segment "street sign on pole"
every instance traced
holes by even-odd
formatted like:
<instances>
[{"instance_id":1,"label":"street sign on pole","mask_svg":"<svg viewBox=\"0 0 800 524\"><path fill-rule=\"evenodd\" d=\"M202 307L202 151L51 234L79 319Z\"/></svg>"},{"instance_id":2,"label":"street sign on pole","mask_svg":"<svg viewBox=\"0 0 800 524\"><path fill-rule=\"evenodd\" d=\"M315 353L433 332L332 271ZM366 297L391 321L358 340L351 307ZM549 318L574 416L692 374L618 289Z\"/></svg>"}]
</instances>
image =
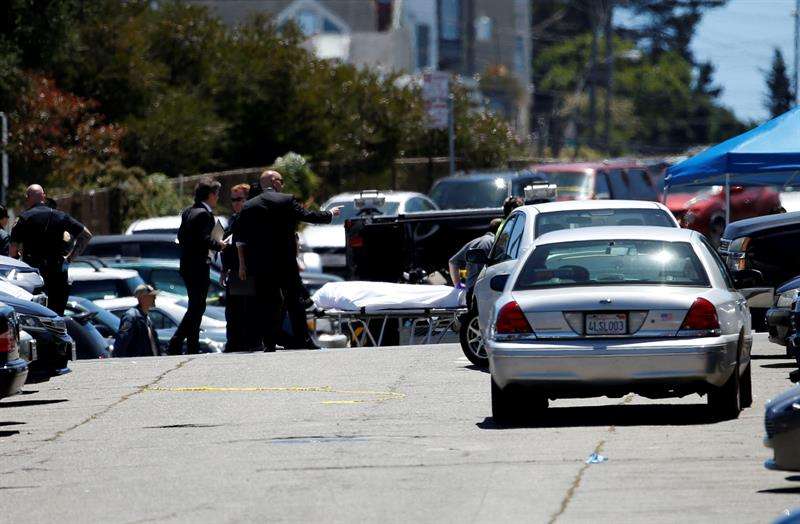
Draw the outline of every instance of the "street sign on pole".
<instances>
[{"instance_id":1,"label":"street sign on pole","mask_svg":"<svg viewBox=\"0 0 800 524\"><path fill-rule=\"evenodd\" d=\"M432 129L447 129L449 121L448 116L449 111L450 77L449 73L436 71L423 73L422 95L428 117L428 127Z\"/></svg>"}]
</instances>

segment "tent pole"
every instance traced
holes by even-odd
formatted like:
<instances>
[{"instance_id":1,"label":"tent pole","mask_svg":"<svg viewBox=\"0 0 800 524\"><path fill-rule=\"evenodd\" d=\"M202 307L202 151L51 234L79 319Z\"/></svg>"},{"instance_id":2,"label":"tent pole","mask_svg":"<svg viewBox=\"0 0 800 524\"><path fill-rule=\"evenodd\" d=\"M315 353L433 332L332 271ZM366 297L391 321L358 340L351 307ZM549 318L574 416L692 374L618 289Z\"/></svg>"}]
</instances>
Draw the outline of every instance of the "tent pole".
<instances>
[{"instance_id":1,"label":"tent pole","mask_svg":"<svg viewBox=\"0 0 800 524\"><path fill-rule=\"evenodd\" d=\"M725 179L725 211L726 227L730 222L730 174L726 172Z\"/></svg>"}]
</instances>

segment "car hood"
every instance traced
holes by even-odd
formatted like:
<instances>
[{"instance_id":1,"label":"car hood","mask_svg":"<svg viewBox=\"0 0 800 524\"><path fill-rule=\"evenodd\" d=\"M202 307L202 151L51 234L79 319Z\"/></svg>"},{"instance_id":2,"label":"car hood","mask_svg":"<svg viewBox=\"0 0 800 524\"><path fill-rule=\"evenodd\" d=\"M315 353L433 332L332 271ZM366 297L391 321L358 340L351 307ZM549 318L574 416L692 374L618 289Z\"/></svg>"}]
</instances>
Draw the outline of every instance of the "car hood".
<instances>
[{"instance_id":1,"label":"car hood","mask_svg":"<svg viewBox=\"0 0 800 524\"><path fill-rule=\"evenodd\" d=\"M0 291L0 301L14 308L18 313L46 317L58 317L55 312L35 302L28 300L21 299L15 296Z\"/></svg>"},{"instance_id":2,"label":"car hood","mask_svg":"<svg viewBox=\"0 0 800 524\"><path fill-rule=\"evenodd\" d=\"M313 225L305 228L301 233L303 242L310 249L325 247L329 247L344 248L346 244L345 230L343 225Z\"/></svg>"},{"instance_id":3,"label":"car hood","mask_svg":"<svg viewBox=\"0 0 800 524\"><path fill-rule=\"evenodd\" d=\"M776 294L778 294L794 289L800 288L800 275L799 275L785 282L776 288Z\"/></svg>"}]
</instances>

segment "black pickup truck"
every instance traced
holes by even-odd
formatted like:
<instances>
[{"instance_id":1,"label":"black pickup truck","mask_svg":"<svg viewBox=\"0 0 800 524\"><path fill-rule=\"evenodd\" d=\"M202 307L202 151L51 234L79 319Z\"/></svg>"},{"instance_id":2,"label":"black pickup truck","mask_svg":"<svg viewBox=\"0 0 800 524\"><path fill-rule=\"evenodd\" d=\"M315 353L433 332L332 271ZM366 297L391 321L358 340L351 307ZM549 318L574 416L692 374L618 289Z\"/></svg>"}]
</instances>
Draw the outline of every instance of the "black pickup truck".
<instances>
[{"instance_id":1,"label":"black pickup truck","mask_svg":"<svg viewBox=\"0 0 800 524\"><path fill-rule=\"evenodd\" d=\"M443 210L391 215L370 214L368 202L364 207L362 216L345 221L347 261L350 279L395 282L417 282L438 270L448 280L448 261L465 243L485 233L491 220L503 216L502 203L509 195L525 197L525 188L543 181L541 175L528 171L515 172L498 172L458 175L441 179L431 189L430 196Z\"/></svg>"}]
</instances>

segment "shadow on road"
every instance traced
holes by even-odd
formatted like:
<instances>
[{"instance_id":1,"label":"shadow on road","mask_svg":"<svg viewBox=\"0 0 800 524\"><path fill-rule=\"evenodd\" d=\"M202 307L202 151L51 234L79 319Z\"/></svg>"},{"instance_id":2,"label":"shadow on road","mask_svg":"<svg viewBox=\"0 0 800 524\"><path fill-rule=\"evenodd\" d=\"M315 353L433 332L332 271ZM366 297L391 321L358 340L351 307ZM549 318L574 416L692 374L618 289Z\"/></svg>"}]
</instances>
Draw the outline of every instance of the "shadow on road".
<instances>
[{"instance_id":1,"label":"shadow on road","mask_svg":"<svg viewBox=\"0 0 800 524\"><path fill-rule=\"evenodd\" d=\"M0 438L5 437L16 435L20 433L20 431L16 430L10 430L6 431L0 431Z\"/></svg>"},{"instance_id":2,"label":"shadow on road","mask_svg":"<svg viewBox=\"0 0 800 524\"><path fill-rule=\"evenodd\" d=\"M565 427L624 426L676 426L710 424L718 421L705 405L681 405L656 404L652 405L613 405L594 407L575 407L551 408L513 425L499 425L489 416L476 425L482 429L504 429L514 427L537 427L542 428Z\"/></svg>"},{"instance_id":3,"label":"shadow on road","mask_svg":"<svg viewBox=\"0 0 800 524\"><path fill-rule=\"evenodd\" d=\"M472 364L470 365L464 366L465 369L467 369L484 373L489 373L489 368L487 367L482 367Z\"/></svg>"},{"instance_id":4,"label":"shadow on road","mask_svg":"<svg viewBox=\"0 0 800 524\"><path fill-rule=\"evenodd\" d=\"M23 407L60 403L69 401L67 399L52 399L48 400L28 400L18 401L4 402L0 402L0 408Z\"/></svg>"},{"instance_id":5,"label":"shadow on road","mask_svg":"<svg viewBox=\"0 0 800 524\"><path fill-rule=\"evenodd\" d=\"M771 494L800 494L800 487L785 487L781 488L776 488L761 490L758 491L758 493Z\"/></svg>"},{"instance_id":6,"label":"shadow on road","mask_svg":"<svg viewBox=\"0 0 800 524\"><path fill-rule=\"evenodd\" d=\"M785 360L792 359L792 357L785 355L755 355L751 354L751 359L756 360Z\"/></svg>"},{"instance_id":7,"label":"shadow on road","mask_svg":"<svg viewBox=\"0 0 800 524\"><path fill-rule=\"evenodd\" d=\"M785 363L767 364L763 364L760 366L761 368L776 369L793 369L798 367L797 363L794 362L790 363Z\"/></svg>"}]
</instances>

